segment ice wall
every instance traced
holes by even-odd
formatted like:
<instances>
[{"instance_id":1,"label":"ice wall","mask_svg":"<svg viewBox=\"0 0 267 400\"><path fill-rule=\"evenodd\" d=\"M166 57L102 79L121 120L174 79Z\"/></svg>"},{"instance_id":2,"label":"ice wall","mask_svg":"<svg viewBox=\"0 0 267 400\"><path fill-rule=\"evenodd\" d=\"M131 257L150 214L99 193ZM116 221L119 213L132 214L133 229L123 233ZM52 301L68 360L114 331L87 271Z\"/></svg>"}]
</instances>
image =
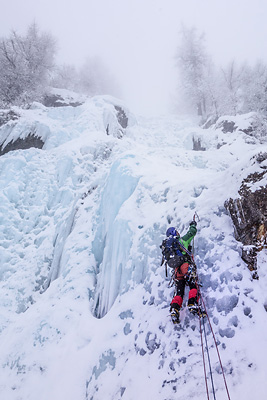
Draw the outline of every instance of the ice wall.
<instances>
[{"instance_id":1,"label":"ice wall","mask_svg":"<svg viewBox=\"0 0 267 400\"><path fill-rule=\"evenodd\" d=\"M127 282L131 275L131 262L129 258L133 234L125 217L120 215L120 211L134 191L138 182L138 177L132 175L132 172L125 162L127 158L122 158L113 164L104 187L98 211L97 226L95 237L92 244L92 250L96 260L97 266L97 288L94 303L94 312L97 317L101 317L106 314L114 302L118 294L126 290L128 286Z\"/></svg>"},{"instance_id":2,"label":"ice wall","mask_svg":"<svg viewBox=\"0 0 267 400\"><path fill-rule=\"evenodd\" d=\"M36 301L39 292L45 291L53 281L70 270L66 243L72 230L79 204L79 200L97 184L93 182L106 173L106 162L117 140L116 133L120 128L120 138L122 128L119 124L115 107L116 99L96 97L77 107L68 107L48 108L36 102L29 110L17 110L18 115L17 119L8 121L0 127L0 143L6 149L9 145L23 141L33 134L44 142L43 150L33 148L25 149L12 149L0 158L0 179L1 197L0 212L0 237L1 241L0 252L0 275L2 279L1 302L8 305L7 311L23 312ZM15 285L6 282L12 281L15 276L19 276ZM109 123L109 136L105 130ZM3 327L8 317L3 318ZM11 292L16 292L16 296L12 296Z\"/></svg>"}]
</instances>

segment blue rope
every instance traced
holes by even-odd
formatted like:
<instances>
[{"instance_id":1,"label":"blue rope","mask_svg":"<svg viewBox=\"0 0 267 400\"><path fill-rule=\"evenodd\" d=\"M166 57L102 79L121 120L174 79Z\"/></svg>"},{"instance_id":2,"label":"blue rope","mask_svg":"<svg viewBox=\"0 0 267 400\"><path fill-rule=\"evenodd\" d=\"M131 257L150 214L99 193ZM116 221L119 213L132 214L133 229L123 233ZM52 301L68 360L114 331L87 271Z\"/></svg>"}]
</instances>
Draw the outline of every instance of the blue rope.
<instances>
[{"instance_id":1,"label":"blue rope","mask_svg":"<svg viewBox=\"0 0 267 400\"><path fill-rule=\"evenodd\" d=\"M206 349L208 360L210 372L211 381L213 394L214 400L216 400L214 384L213 380L213 376L212 371L210 359L208 347L207 338L205 327L205 324L204 317L201 317L202 321L204 334L206 345Z\"/></svg>"}]
</instances>

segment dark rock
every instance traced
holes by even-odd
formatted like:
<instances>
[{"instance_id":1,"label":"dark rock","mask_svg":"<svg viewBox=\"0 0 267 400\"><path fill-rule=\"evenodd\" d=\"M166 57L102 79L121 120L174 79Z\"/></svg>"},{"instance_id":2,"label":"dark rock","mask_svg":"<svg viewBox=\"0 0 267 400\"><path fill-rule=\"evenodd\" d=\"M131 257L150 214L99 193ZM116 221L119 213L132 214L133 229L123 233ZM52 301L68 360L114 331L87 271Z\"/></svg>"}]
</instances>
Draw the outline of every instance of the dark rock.
<instances>
[{"instance_id":1,"label":"dark rock","mask_svg":"<svg viewBox=\"0 0 267 400\"><path fill-rule=\"evenodd\" d=\"M198 151L205 151L206 149L206 148L201 146L201 142L200 138L196 139L195 138L193 135L193 150Z\"/></svg>"},{"instance_id":2,"label":"dark rock","mask_svg":"<svg viewBox=\"0 0 267 400\"><path fill-rule=\"evenodd\" d=\"M267 174L267 170L264 171L251 174L242 182L239 192L240 198L234 199L231 198L225 202L225 207L229 212L235 228L235 238L243 244L242 254L242 258L253 273L253 278L258 280L257 269L257 253L267 246L267 187L258 183L265 178L265 174ZM253 190L253 185L257 183L258 190ZM263 155L259 155L258 159L262 161Z\"/></svg>"},{"instance_id":3,"label":"dark rock","mask_svg":"<svg viewBox=\"0 0 267 400\"><path fill-rule=\"evenodd\" d=\"M251 124L248 128L242 128L242 129L240 128L239 130L250 136L253 136L255 132L255 126L254 128Z\"/></svg>"},{"instance_id":4,"label":"dark rock","mask_svg":"<svg viewBox=\"0 0 267 400\"><path fill-rule=\"evenodd\" d=\"M124 136L125 132L125 130L128 126L128 118L125 112L120 106L114 105L114 107L116 111L116 117L119 125L116 134L116 136L120 139ZM108 136L109 135L113 133L111 132L110 134L110 130L109 123L106 128L106 132Z\"/></svg>"},{"instance_id":5,"label":"dark rock","mask_svg":"<svg viewBox=\"0 0 267 400\"><path fill-rule=\"evenodd\" d=\"M11 151L22 149L28 149L32 147L38 148L42 150L44 143L40 137L33 135L35 134L30 133L25 139L18 138L18 139L12 142L8 143L5 147L1 146L0 147L0 156L7 153Z\"/></svg>"},{"instance_id":6,"label":"dark rock","mask_svg":"<svg viewBox=\"0 0 267 400\"><path fill-rule=\"evenodd\" d=\"M216 127L218 130L218 128L222 128L222 132L225 133L231 132L230 133L234 132L237 128L234 121L224 120L220 122Z\"/></svg>"},{"instance_id":7,"label":"dark rock","mask_svg":"<svg viewBox=\"0 0 267 400\"><path fill-rule=\"evenodd\" d=\"M20 116L13 111L14 110L9 110L7 111L1 111L0 114L0 127L5 124L11 120L17 120L19 117Z\"/></svg>"},{"instance_id":8,"label":"dark rock","mask_svg":"<svg viewBox=\"0 0 267 400\"><path fill-rule=\"evenodd\" d=\"M242 258L244 262L248 265L249 270L253 272L252 276L253 276L254 279L258 279L258 276L256 271L257 269L257 248L253 246L247 248L243 247L242 252L241 258Z\"/></svg>"},{"instance_id":9,"label":"dark rock","mask_svg":"<svg viewBox=\"0 0 267 400\"><path fill-rule=\"evenodd\" d=\"M243 132L244 133L249 136L253 136L257 135L257 131L264 125L264 120L263 122L262 117L257 116L254 114L250 113L245 115L245 119L243 119L243 123L239 126L239 122L238 118L234 117L221 117L219 121L220 122L216 122L215 129L221 129L223 133ZM246 125L244 125L244 122L246 122Z\"/></svg>"},{"instance_id":10,"label":"dark rock","mask_svg":"<svg viewBox=\"0 0 267 400\"><path fill-rule=\"evenodd\" d=\"M263 152L259 153L256 157L256 160L260 165L263 161L267 160L267 152L261 153ZM267 167L261 166L261 168L266 169L267 169Z\"/></svg>"},{"instance_id":11,"label":"dark rock","mask_svg":"<svg viewBox=\"0 0 267 400\"><path fill-rule=\"evenodd\" d=\"M128 127L128 118L124 110L119 106L115 106L117 105L114 106L117 112L117 117L118 121L122 128L124 128L124 129Z\"/></svg>"},{"instance_id":12,"label":"dark rock","mask_svg":"<svg viewBox=\"0 0 267 400\"><path fill-rule=\"evenodd\" d=\"M49 107L59 107L68 106L77 107L83 104L82 102L77 102L69 100L64 99L63 97L58 94L46 94L43 98L41 102L44 106Z\"/></svg>"}]
</instances>

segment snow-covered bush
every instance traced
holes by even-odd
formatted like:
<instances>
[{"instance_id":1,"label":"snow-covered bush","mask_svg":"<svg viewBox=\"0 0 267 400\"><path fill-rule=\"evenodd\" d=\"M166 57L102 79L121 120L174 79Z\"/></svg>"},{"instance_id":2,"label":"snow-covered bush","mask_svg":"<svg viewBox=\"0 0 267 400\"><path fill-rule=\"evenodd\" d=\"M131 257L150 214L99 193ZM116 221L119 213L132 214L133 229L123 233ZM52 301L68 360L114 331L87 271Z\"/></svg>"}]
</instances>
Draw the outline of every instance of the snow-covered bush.
<instances>
[{"instance_id":1,"label":"snow-covered bush","mask_svg":"<svg viewBox=\"0 0 267 400\"><path fill-rule=\"evenodd\" d=\"M48 74L53 69L55 50L55 41L51 35L46 33L40 33L37 26L34 22L29 28L25 36L18 35L14 30L9 37L1 39L0 42L0 106L5 107L16 104L25 105L34 100L40 98L44 89L48 82Z\"/></svg>"}]
</instances>

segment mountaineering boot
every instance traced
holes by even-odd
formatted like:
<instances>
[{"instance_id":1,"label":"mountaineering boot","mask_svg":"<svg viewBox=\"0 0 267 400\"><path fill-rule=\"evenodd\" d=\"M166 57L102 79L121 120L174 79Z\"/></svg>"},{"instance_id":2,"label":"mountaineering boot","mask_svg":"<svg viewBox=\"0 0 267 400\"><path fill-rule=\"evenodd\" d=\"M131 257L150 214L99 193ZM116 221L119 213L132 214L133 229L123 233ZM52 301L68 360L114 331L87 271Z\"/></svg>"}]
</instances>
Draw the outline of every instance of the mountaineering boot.
<instances>
[{"instance_id":1,"label":"mountaineering boot","mask_svg":"<svg viewBox=\"0 0 267 400\"><path fill-rule=\"evenodd\" d=\"M180 314L178 310L174 309L172 309L171 312L170 316L171 315L172 322L175 324L179 324L180 322Z\"/></svg>"},{"instance_id":2,"label":"mountaineering boot","mask_svg":"<svg viewBox=\"0 0 267 400\"><path fill-rule=\"evenodd\" d=\"M199 307L198 313L199 317L203 317L203 318L207 316L206 311L203 309L202 309Z\"/></svg>"},{"instance_id":3,"label":"mountaineering boot","mask_svg":"<svg viewBox=\"0 0 267 400\"><path fill-rule=\"evenodd\" d=\"M199 313L199 306L197 305L189 305L188 308L189 312L194 315L198 315Z\"/></svg>"},{"instance_id":4,"label":"mountaineering boot","mask_svg":"<svg viewBox=\"0 0 267 400\"><path fill-rule=\"evenodd\" d=\"M178 324L180 321L180 317L179 306L175 307L172 305L170 309L170 313L172 321L174 324Z\"/></svg>"},{"instance_id":5,"label":"mountaineering boot","mask_svg":"<svg viewBox=\"0 0 267 400\"><path fill-rule=\"evenodd\" d=\"M194 315L198 314L199 312L199 306L196 298L194 297L193 297L188 300L188 308L189 312L193 314Z\"/></svg>"},{"instance_id":6,"label":"mountaineering boot","mask_svg":"<svg viewBox=\"0 0 267 400\"><path fill-rule=\"evenodd\" d=\"M206 314L205 310L201 309L201 307L199 306L196 298L192 298L188 300L188 308L189 312L193 314L194 315L198 315L200 317L205 317L206 315Z\"/></svg>"}]
</instances>

